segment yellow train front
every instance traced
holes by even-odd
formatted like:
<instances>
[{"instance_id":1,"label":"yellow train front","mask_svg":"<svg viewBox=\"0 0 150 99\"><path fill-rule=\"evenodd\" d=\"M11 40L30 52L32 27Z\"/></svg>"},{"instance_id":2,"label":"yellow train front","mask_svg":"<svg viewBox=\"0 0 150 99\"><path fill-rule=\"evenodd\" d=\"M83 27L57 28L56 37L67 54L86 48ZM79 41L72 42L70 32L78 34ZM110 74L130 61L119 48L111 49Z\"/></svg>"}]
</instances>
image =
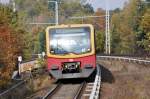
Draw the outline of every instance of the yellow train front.
<instances>
[{"instance_id":1,"label":"yellow train front","mask_svg":"<svg viewBox=\"0 0 150 99\"><path fill-rule=\"evenodd\" d=\"M92 25L88 24L72 24L70 25L63 25L51 26L47 27L46 32L46 39L47 55L48 57L47 58L48 68L50 75L56 79L60 79L79 78L88 78L94 71L96 67L96 57L95 52L94 33L94 29Z\"/></svg>"}]
</instances>

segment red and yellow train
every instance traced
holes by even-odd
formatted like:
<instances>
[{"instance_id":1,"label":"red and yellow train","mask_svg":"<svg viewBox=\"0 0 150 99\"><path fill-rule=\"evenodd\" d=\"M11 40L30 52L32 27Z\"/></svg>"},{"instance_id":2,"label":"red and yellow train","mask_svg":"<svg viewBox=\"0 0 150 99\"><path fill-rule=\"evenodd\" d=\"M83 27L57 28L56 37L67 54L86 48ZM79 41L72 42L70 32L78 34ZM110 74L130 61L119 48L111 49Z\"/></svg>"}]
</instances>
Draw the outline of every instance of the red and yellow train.
<instances>
[{"instance_id":1,"label":"red and yellow train","mask_svg":"<svg viewBox=\"0 0 150 99\"><path fill-rule=\"evenodd\" d=\"M51 26L47 27L46 32L46 38L47 56L48 56L47 60L48 64L48 69L50 73L51 76L57 79L79 78L88 78L94 71L96 67L96 63L95 46L94 29L92 25L88 24L72 24L70 25L63 25Z\"/></svg>"}]
</instances>

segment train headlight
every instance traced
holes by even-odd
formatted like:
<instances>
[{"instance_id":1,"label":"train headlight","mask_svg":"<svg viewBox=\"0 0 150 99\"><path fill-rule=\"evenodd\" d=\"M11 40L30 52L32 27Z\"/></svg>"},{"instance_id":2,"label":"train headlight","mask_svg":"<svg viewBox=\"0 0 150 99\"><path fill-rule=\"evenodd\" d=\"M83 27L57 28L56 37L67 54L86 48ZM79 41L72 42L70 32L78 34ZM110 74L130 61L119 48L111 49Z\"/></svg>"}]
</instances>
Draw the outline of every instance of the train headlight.
<instances>
[{"instance_id":1,"label":"train headlight","mask_svg":"<svg viewBox=\"0 0 150 99\"><path fill-rule=\"evenodd\" d=\"M65 65L65 69L66 68L69 66Z\"/></svg>"},{"instance_id":2,"label":"train headlight","mask_svg":"<svg viewBox=\"0 0 150 99\"><path fill-rule=\"evenodd\" d=\"M77 69L78 67L77 63L76 65L75 65Z\"/></svg>"},{"instance_id":3,"label":"train headlight","mask_svg":"<svg viewBox=\"0 0 150 99\"><path fill-rule=\"evenodd\" d=\"M75 66L76 68L80 67L80 62L77 62Z\"/></svg>"}]
</instances>

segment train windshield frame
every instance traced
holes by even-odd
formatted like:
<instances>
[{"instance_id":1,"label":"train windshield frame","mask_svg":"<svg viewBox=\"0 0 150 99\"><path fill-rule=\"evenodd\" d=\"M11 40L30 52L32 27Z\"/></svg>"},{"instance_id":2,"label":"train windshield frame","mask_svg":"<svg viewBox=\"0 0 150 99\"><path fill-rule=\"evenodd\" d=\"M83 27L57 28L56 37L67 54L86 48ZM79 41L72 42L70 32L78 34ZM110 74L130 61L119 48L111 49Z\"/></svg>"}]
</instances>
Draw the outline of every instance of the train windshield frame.
<instances>
[{"instance_id":1,"label":"train windshield frame","mask_svg":"<svg viewBox=\"0 0 150 99\"><path fill-rule=\"evenodd\" d=\"M85 54L91 52L92 48L91 47L91 31L90 27L73 27L71 28L53 28L49 30L49 48L50 54L59 55L75 54L79 55L77 54Z\"/></svg>"}]
</instances>

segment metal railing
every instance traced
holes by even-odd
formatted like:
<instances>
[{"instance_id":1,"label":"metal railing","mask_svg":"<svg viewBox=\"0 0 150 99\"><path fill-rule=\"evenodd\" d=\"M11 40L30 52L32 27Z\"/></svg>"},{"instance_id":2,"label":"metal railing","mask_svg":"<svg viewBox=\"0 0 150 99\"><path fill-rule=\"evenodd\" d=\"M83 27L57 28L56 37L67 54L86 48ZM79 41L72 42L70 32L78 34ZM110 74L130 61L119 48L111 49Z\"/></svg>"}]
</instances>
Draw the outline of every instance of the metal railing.
<instances>
[{"instance_id":1,"label":"metal railing","mask_svg":"<svg viewBox=\"0 0 150 99\"><path fill-rule=\"evenodd\" d=\"M101 66L97 65L97 73L95 78L94 85L92 91L90 95L90 98L88 99L99 99L100 90L101 82L101 72L100 67Z\"/></svg>"},{"instance_id":2,"label":"metal railing","mask_svg":"<svg viewBox=\"0 0 150 99\"><path fill-rule=\"evenodd\" d=\"M148 60L139 59L133 58L125 57L111 56L97 56L98 59L111 59L115 60L126 61L130 62L139 63L144 64L142 63L146 64L150 64L150 61Z\"/></svg>"}]
</instances>

